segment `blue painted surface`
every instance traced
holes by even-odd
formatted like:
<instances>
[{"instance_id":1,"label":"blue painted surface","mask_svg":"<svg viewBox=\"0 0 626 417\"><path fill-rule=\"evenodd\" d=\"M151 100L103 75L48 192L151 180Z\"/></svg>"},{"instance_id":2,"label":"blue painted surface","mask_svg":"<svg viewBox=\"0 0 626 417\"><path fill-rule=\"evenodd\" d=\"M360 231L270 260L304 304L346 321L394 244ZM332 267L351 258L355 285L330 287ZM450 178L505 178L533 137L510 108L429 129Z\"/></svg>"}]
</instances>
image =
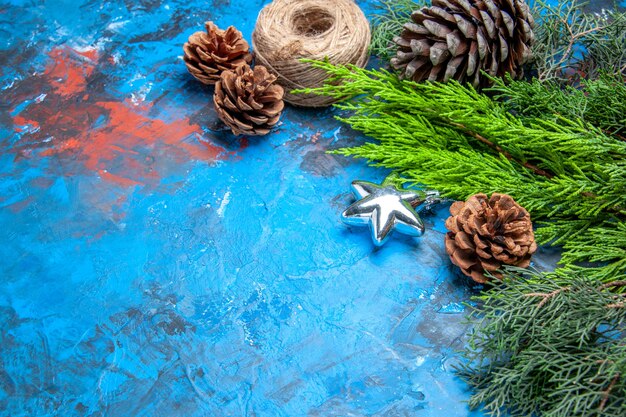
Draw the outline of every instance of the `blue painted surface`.
<instances>
[{"instance_id":1,"label":"blue painted surface","mask_svg":"<svg viewBox=\"0 0 626 417\"><path fill-rule=\"evenodd\" d=\"M428 230L421 239L398 237L376 250L366 230L342 226L338 215L350 202L349 184L352 179L381 180L385 173L346 159L325 154L326 149L359 142L364 139L332 119L333 110L310 111L287 108L278 131L264 138L233 138L220 124L211 106L211 89L192 80L180 59L184 40L210 18L223 27L234 23L249 40L258 11L267 1L167 1L153 0L100 2L91 0L5 1L0 4L0 247L0 416L10 416L480 416L466 409L467 389L450 370L465 331L463 304L474 291L449 263L443 248L445 206L425 219ZM373 1L359 2L369 14ZM551 260L545 251L537 260Z\"/></svg>"}]
</instances>

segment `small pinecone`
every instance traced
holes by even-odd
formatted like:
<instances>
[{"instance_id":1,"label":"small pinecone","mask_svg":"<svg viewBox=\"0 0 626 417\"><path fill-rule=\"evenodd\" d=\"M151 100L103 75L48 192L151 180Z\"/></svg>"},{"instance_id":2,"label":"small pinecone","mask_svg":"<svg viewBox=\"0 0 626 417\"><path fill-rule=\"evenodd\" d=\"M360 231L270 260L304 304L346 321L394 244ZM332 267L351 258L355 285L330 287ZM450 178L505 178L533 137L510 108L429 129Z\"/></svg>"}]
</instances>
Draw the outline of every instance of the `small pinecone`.
<instances>
[{"instance_id":1,"label":"small pinecone","mask_svg":"<svg viewBox=\"0 0 626 417\"><path fill-rule=\"evenodd\" d=\"M231 128L233 134L258 135L264 135L270 132L271 128L277 123L284 106L283 97L284 91L282 87L274 83L277 79L275 75L269 73L264 66L258 65L252 69L247 65L238 67L233 71L224 71L215 86L214 101L215 108L220 119Z\"/></svg>"},{"instance_id":2,"label":"small pinecone","mask_svg":"<svg viewBox=\"0 0 626 417\"><path fill-rule=\"evenodd\" d=\"M504 265L511 265L524 268L529 266L531 257L537 249L529 213L508 195L495 193L489 198L484 194L477 194L471 197L465 202L455 202L450 208L451 217L447 219L445 225L449 231L445 238L445 248L453 264L459 266L463 273L479 283L484 283L490 280L484 273L488 272L498 278L502 278L500 274L494 272Z\"/></svg>"},{"instance_id":3,"label":"small pinecone","mask_svg":"<svg viewBox=\"0 0 626 417\"><path fill-rule=\"evenodd\" d=\"M206 32L199 31L191 35L183 47L184 51L184 61L189 72L197 79L205 84L214 84L218 81L222 71L229 70L251 63L253 57L249 52L249 45L242 37L242 33L231 26L225 31L218 28L214 23L209 21L205 23Z\"/></svg>"},{"instance_id":4,"label":"small pinecone","mask_svg":"<svg viewBox=\"0 0 626 417\"><path fill-rule=\"evenodd\" d=\"M482 70L493 76L502 77L508 72L514 79L523 77L523 66L531 57L531 47L535 40L533 32L534 21L529 8L523 0L432 0L432 7L426 7L412 13L412 22L405 24L400 36L393 40L398 46L397 55L391 61L392 66L401 72L402 78L419 82L427 80L432 81L445 81L455 79L462 83L466 82L478 87L489 86L489 80L481 74Z\"/></svg>"}]
</instances>

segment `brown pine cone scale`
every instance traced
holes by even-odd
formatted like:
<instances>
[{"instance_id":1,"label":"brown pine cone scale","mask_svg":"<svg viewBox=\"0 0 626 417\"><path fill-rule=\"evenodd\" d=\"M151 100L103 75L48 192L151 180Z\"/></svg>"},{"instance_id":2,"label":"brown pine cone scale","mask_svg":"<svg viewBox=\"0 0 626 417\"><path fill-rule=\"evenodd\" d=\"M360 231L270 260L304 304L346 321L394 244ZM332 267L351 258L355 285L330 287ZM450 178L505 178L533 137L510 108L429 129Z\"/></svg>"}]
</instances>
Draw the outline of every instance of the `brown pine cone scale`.
<instances>
[{"instance_id":1,"label":"brown pine cone scale","mask_svg":"<svg viewBox=\"0 0 626 417\"><path fill-rule=\"evenodd\" d=\"M489 79L481 75L481 70L493 76L502 77L508 73L514 78L520 78L523 74L523 66L531 57L531 47L534 41L533 27L534 21L529 8L523 0L432 0L432 7L425 7L411 14L412 21L404 25L403 31L394 40L398 47L396 57L391 60L392 66L401 72L401 77L418 82L425 81L446 81L453 79L480 87L490 85Z\"/></svg>"},{"instance_id":2,"label":"brown pine cone scale","mask_svg":"<svg viewBox=\"0 0 626 417\"><path fill-rule=\"evenodd\" d=\"M446 221L445 226L449 230L445 238L445 248L453 264L457 265L465 275L469 276L478 283L484 283L489 281L488 273L498 278L502 276L496 271L504 265L510 265L524 268L529 266L531 257L537 249L532 224L529 213L509 196L504 194L495 193L489 198L484 194L478 194L471 197L465 202L455 202L450 208L451 215Z\"/></svg>"},{"instance_id":3,"label":"brown pine cone scale","mask_svg":"<svg viewBox=\"0 0 626 417\"><path fill-rule=\"evenodd\" d=\"M249 45L242 37L242 33L231 26L225 31L220 29L212 22L205 22L206 32L197 32L191 35L183 47L184 53L183 58L189 72L197 79L205 84L215 84L223 71L234 69L252 62L252 56L249 52Z\"/></svg>"},{"instance_id":4,"label":"brown pine cone scale","mask_svg":"<svg viewBox=\"0 0 626 417\"><path fill-rule=\"evenodd\" d=\"M264 66L258 65L252 69L247 65L238 67L233 71L224 71L215 86L214 105L219 118L230 128L235 135L243 134L248 135L264 135L270 132L271 128L276 125L284 107L283 97L284 91L282 87L276 83L276 76L269 73Z\"/></svg>"}]
</instances>

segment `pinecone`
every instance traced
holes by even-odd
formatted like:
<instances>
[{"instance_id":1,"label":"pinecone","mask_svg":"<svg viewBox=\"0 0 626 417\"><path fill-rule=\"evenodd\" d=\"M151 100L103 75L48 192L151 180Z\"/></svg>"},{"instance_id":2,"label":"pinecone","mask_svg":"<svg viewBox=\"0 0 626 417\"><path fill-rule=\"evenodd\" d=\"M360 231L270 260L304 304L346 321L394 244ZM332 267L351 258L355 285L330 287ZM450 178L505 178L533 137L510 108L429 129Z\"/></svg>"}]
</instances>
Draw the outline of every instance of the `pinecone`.
<instances>
[{"instance_id":1,"label":"pinecone","mask_svg":"<svg viewBox=\"0 0 626 417\"><path fill-rule=\"evenodd\" d=\"M282 87L274 83L278 77L269 73L264 66L256 65L253 70L247 65L237 67L234 71L224 71L215 86L214 101L215 108L220 119L231 128L233 134L260 135L266 135L278 121L284 106L283 97L284 91Z\"/></svg>"},{"instance_id":2,"label":"pinecone","mask_svg":"<svg viewBox=\"0 0 626 417\"><path fill-rule=\"evenodd\" d=\"M401 72L401 77L415 81L445 81L455 79L462 83L468 82L478 88L490 85L489 79L480 74L482 70L493 76L502 77L508 72L514 79L523 77L523 66L531 57L531 47L535 39L533 33L534 21L529 8L523 0L432 0L432 7L426 7L412 13L412 22L405 24L400 36L393 40L398 46L397 55L391 61L392 66Z\"/></svg>"},{"instance_id":3,"label":"pinecone","mask_svg":"<svg viewBox=\"0 0 626 417\"><path fill-rule=\"evenodd\" d=\"M484 194L477 194L471 197L465 202L455 202L450 208L451 216L446 221L445 226L449 230L445 238L445 248L453 264L459 266L463 273L479 283L484 283L490 281L484 272L488 272L500 279L502 274L494 272L503 265L512 265L524 268L529 266L531 256L537 249L529 213L508 195L495 193L489 198Z\"/></svg>"},{"instance_id":4,"label":"pinecone","mask_svg":"<svg viewBox=\"0 0 626 417\"><path fill-rule=\"evenodd\" d=\"M218 81L222 71L233 69L252 62L252 56L249 52L249 45L242 37L242 33L231 26L225 31L218 28L214 23L209 21L205 23L206 32L199 31L191 35L183 47L184 51L184 61L190 73L197 79L205 84L214 84Z\"/></svg>"}]
</instances>

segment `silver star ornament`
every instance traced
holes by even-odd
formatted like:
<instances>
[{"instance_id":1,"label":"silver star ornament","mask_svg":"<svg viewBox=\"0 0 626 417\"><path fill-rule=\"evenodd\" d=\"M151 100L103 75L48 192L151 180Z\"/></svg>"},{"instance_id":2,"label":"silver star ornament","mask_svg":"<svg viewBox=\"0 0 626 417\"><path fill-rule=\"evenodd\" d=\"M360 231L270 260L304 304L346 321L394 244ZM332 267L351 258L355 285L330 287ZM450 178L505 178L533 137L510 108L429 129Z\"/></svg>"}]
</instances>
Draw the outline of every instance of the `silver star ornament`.
<instances>
[{"instance_id":1,"label":"silver star ornament","mask_svg":"<svg viewBox=\"0 0 626 417\"><path fill-rule=\"evenodd\" d=\"M420 236L425 232L425 227L414 207L424 203L429 207L429 198L424 198L424 194L408 190L401 190L393 186L383 186L365 181L353 181L350 187L358 200L347 208L341 215L343 222L349 225L365 225L369 224L373 241L376 246L382 246L388 238L392 230L411 236Z\"/></svg>"}]
</instances>

